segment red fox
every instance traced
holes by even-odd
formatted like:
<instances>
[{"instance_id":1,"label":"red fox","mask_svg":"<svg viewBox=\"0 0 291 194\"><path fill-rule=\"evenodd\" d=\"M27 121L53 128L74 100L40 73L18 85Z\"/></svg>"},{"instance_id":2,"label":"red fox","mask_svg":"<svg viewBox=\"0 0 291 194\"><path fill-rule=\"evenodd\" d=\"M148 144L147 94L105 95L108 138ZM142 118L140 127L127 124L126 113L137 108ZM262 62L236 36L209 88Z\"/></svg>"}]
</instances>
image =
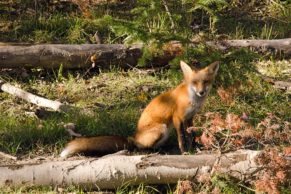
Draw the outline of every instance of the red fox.
<instances>
[{"instance_id":1,"label":"red fox","mask_svg":"<svg viewBox=\"0 0 291 194\"><path fill-rule=\"evenodd\" d=\"M219 67L219 62L217 61L202 69L193 69L182 60L180 64L184 77L184 81L174 89L165 92L154 98L147 106L142 113L138 123L136 132L134 136L127 138L116 136L104 136L84 138L78 138L71 141L61 153L61 158L76 153L94 151L100 153L113 153L113 152L134 146L140 149L153 148L161 146L167 139L169 135L169 131L172 125L176 129L179 148L182 154L190 149L190 135L185 130L192 125L192 118L201 108L210 90L213 83Z\"/></svg>"}]
</instances>

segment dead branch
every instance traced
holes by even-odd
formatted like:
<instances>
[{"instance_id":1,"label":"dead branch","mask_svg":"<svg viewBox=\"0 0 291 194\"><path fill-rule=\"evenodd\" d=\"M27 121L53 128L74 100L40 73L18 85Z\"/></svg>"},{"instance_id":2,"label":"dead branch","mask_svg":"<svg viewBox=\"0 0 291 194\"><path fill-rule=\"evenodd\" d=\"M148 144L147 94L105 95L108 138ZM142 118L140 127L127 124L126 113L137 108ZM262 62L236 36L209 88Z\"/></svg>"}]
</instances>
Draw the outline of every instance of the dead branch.
<instances>
[{"instance_id":1,"label":"dead branch","mask_svg":"<svg viewBox=\"0 0 291 194\"><path fill-rule=\"evenodd\" d=\"M274 87L280 89L285 90L289 92L291 92L291 83L290 82L282 81L275 81L274 83Z\"/></svg>"},{"instance_id":2,"label":"dead branch","mask_svg":"<svg viewBox=\"0 0 291 194\"><path fill-rule=\"evenodd\" d=\"M9 158L7 159L17 160L17 157L7 154L3 152L0 152L0 157Z\"/></svg>"},{"instance_id":3,"label":"dead branch","mask_svg":"<svg viewBox=\"0 0 291 194\"><path fill-rule=\"evenodd\" d=\"M262 78L264 80L269 83L273 84L274 88L281 89L281 90L285 90L287 92L291 92L291 82L285 81L280 81L270 77L260 74L260 75Z\"/></svg>"},{"instance_id":4,"label":"dead branch","mask_svg":"<svg viewBox=\"0 0 291 194\"><path fill-rule=\"evenodd\" d=\"M11 84L0 81L0 89L4 92L6 92L12 95L20 98L36 105L41 107L45 107L50 108L56 111L61 111L65 112L69 110L71 108L67 105L65 105L58 101L54 101L41 97L25 91L21 89L11 85Z\"/></svg>"}]
</instances>

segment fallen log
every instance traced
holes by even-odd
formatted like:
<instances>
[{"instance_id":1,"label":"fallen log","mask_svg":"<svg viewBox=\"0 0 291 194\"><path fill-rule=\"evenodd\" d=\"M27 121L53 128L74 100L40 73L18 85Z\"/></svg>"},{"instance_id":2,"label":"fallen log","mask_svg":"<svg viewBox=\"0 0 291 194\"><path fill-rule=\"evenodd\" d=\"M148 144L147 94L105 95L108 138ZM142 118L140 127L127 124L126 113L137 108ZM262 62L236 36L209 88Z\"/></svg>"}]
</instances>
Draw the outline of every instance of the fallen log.
<instances>
[{"instance_id":1,"label":"fallen log","mask_svg":"<svg viewBox=\"0 0 291 194\"><path fill-rule=\"evenodd\" d=\"M12 95L20 98L36 105L41 107L45 107L50 108L56 111L61 111L65 112L70 110L72 108L68 105L62 104L61 102L57 101L50 100L33 94L16 87L8 83L5 83L0 80L0 91L6 92Z\"/></svg>"},{"instance_id":2,"label":"fallen log","mask_svg":"<svg viewBox=\"0 0 291 194\"><path fill-rule=\"evenodd\" d=\"M220 155L216 154L186 155L148 155L130 156L118 155L106 156L101 158L97 158L73 161L54 161L37 164L5 165L0 167L0 187L11 186L30 186L43 185L60 186L77 185L83 188L114 189L125 184L135 185L140 183L151 184L164 184L177 183L178 180L186 179L191 180L198 179L202 176L208 175L214 171L220 173L226 173L239 179L245 178L253 173L258 171L260 167L256 162L256 157L262 152L247 150L240 150L235 152Z\"/></svg>"},{"instance_id":3,"label":"fallen log","mask_svg":"<svg viewBox=\"0 0 291 194\"><path fill-rule=\"evenodd\" d=\"M256 39L236 40L228 40L212 41L208 41L207 40L206 45L213 47L219 50L226 50L232 47L234 48L245 47L249 47L258 49L262 51L271 50L271 51L282 52L286 54L286 55L290 55L291 53L291 38L287 38L285 39L280 39L266 40L262 39L254 40Z\"/></svg>"},{"instance_id":4,"label":"fallen log","mask_svg":"<svg viewBox=\"0 0 291 194\"><path fill-rule=\"evenodd\" d=\"M142 45L134 45L128 46L121 44L93 44L71 45L54 44L36 45L14 45L0 44L0 68L33 68L37 67L46 68L59 68L62 64L62 67L70 69L91 67L92 63L96 66L103 68L109 68L112 64L122 68L128 68L136 66L140 57L142 56ZM261 50L270 49L277 51L286 53L287 55L291 54L291 38L286 39L268 40L231 40L209 41L205 42L205 44L216 49L224 51L232 47L253 47ZM163 54L156 56L152 59L152 63L160 66L164 65L177 56L181 55L183 51L181 43L176 40L164 45L163 49ZM201 42L194 42L190 45L194 47Z\"/></svg>"},{"instance_id":5,"label":"fallen log","mask_svg":"<svg viewBox=\"0 0 291 194\"><path fill-rule=\"evenodd\" d=\"M130 47L120 44L114 44L110 45L102 44L93 44L73 45L51 44L46 44L44 45L34 45L12 46L0 46L0 68L20 68L24 67L31 68L39 67L46 68L59 68L62 64L63 68L78 68L91 67L93 61L97 65L109 68L110 64L114 64L118 63L122 67L130 67L127 65L135 65L138 59L142 54L141 50L141 46L135 45ZM90 60L92 56L95 61Z\"/></svg>"}]
</instances>

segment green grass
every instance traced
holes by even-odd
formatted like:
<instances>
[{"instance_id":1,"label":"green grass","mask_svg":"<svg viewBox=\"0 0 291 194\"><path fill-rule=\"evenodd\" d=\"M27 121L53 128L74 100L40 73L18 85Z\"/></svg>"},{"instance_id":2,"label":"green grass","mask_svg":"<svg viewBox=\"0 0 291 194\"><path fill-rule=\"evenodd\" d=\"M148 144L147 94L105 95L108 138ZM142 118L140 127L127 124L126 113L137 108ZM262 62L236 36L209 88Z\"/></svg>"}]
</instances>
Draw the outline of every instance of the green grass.
<instances>
[{"instance_id":1,"label":"green grass","mask_svg":"<svg viewBox=\"0 0 291 194\"><path fill-rule=\"evenodd\" d=\"M85 71L67 71L63 69L47 70L34 69L27 71L28 76L23 76L21 71L0 71L0 78L26 90L53 100L57 100L76 106L78 110L64 114L52 112L40 118L33 115L37 107L5 93L0 93L0 151L25 158L40 156L57 156L66 143L71 139L63 125L70 122L76 125L76 132L86 136L107 135L115 135L129 136L134 133L138 119L142 110L151 99L162 92L174 87L181 82L182 76L178 66L180 57L171 62L170 68L154 73L146 73L136 69L125 71L120 69L98 70L85 75ZM233 113L240 115L247 112L253 125L257 125L269 113L274 113L283 120L290 120L291 116L290 105L290 94L275 89L261 78L257 72L282 80L289 80L290 59L282 55L273 57L244 49L230 50L225 53L218 52L202 45L195 48L189 49L181 59L186 60L196 59L205 65L217 60L221 61L220 69L214 86L201 113L196 118L207 112L218 112L222 114ZM98 6L91 9L93 18L86 18L82 16L76 5L60 6L48 6L40 1L35 8L35 1L29 0L19 0L14 7L8 7L0 3L0 10L17 11L16 15L4 13L0 15L0 41L8 41L39 43L64 43L81 44L95 41L93 35L97 31L104 43L122 43L125 36L114 33L104 16L108 15L121 19L133 19L127 11L132 7L111 5ZM248 4L237 5L235 0L227 11L218 12L218 20L210 31L207 21L208 17L204 12L200 11L191 15L178 12L174 14L185 14L177 21L189 23L195 18L205 23L198 31L194 30L190 37L200 32L207 38L214 39L218 36L226 34L229 39L256 38L270 39L275 38L285 38L290 36L290 8L282 2L273 1L260 6L266 10L256 15L251 9L255 7ZM217 186L223 193L250 193L249 189L224 176L217 175L212 178L211 185L195 185L197 191L211 192ZM130 186L126 184L117 189L116 193L174 193L175 185L150 186L146 185ZM53 192L56 188L48 187L8 188L4 192L16 193L27 192L32 193ZM166 23L168 15L164 13L156 17L149 23L149 28L159 31L168 31ZM237 90L233 92L231 102L226 103L216 91L220 88L231 91L233 87ZM171 147L178 147L174 130L167 144ZM68 187L64 191L69 192L86 193L82 189L75 187ZM288 193L288 188L282 188L282 192ZM154 34L147 34L152 38L158 38ZM198 128L203 123L195 122ZM183 30L182 34L190 33ZM170 7L170 12L175 10Z\"/></svg>"},{"instance_id":2,"label":"green grass","mask_svg":"<svg viewBox=\"0 0 291 194\"><path fill-rule=\"evenodd\" d=\"M82 78L79 73L69 71L57 76L53 73L47 72L45 79L36 77L39 72L31 73L32 79L10 79L11 84L20 84L20 87L37 94L52 99L56 99L73 105L82 110L66 114L58 113L51 113L43 119L39 119L29 115L25 112L35 111L36 107L4 93L0 94L2 101L0 106L1 114L0 126L1 126L0 146L1 150L13 154L23 154L36 151L41 147L47 147L49 150L58 151L69 138L64 128L62 123L72 122L76 124L76 131L84 135L92 136L95 135L110 135L115 134L125 136L133 135L141 111L153 97L168 89L176 86L181 80L181 72L177 69L172 69L151 75L141 73L137 70L125 71L115 69L108 71L93 75L87 78ZM254 122L258 122L262 119L270 112L274 113L286 121L291 117L291 113L287 105L290 101L288 94L277 90L261 79L256 73L253 61L258 60L259 56L255 55L245 50L229 52L226 55L220 54L220 60L222 61L216 82L202 113L216 111L224 114L231 112L238 114L246 113L254 118ZM233 86L237 87L232 104L227 104L217 95L216 90L220 87L227 88ZM6 76L6 80L9 80L9 76ZM206 56L199 56L203 59ZM212 58L212 54L207 56ZM217 53L213 55L218 56Z\"/></svg>"},{"instance_id":3,"label":"green grass","mask_svg":"<svg viewBox=\"0 0 291 194\"><path fill-rule=\"evenodd\" d=\"M129 40L124 40L124 38L142 40L148 38L161 40L169 36L178 38L180 35L184 37L191 37L193 32L189 29L190 23L194 21L198 24L202 23L207 24L198 30L206 33L208 37L223 34L235 39L244 38L263 38L265 39L289 37L291 24L289 20L291 13L291 5L286 2L270 1L265 1L258 5L251 5L255 2L248 2L241 5L234 1L226 6L229 8L220 9L215 11L215 6L213 6L217 21L215 22L215 26L210 26L208 16L205 11L198 10L192 14L186 11L188 7L191 11L191 6L182 5L181 2L170 4L170 9L173 15L179 35L169 29L169 18L163 7L155 6L149 6L150 11L145 13L135 10L140 16L136 18L136 14L129 12L136 4L124 5L105 5L95 6L91 8L92 18L85 18L81 13L77 6L71 3L57 3L53 6L41 1L37 2L29 0L21 0L0 4L0 11L2 10L0 26L0 41L34 42L35 43L72 43L76 44L94 42L95 41L93 36L97 30L104 43L120 43ZM123 33L118 33L118 28L127 28L128 22L125 22L114 27L114 24L108 20L109 16L122 21L142 21L139 29L130 29L134 32L127 32L129 29ZM146 28L145 32L137 32L141 27ZM142 14L151 14L143 19L140 18ZM256 7L265 11L257 12L254 8ZM138 34L146 37L134 37ZM205 9L210 11L212 9ZM155 13L162 12L159 14Z\"/></svg>"},{"instance_id":4,"label":"green grass","mask_svg":"<svg viewBox=\"0 0 291 194\"><path fill-rule=\"evenodd\" d=\"M22 87L27 90L52 99L58 99L63 102L67 102L76 106L84 111L65 114L58 113L49 115L46 119L42 120L26 115L25 112L33 111L36 107L30 107L27 103L3 93L1 95L3 102L1 107L2 111L0 124L1 128L1 149L12 154L19 154L37 149L41 145L53 145L61 143L68 140L68 136L65 131L61 123L71 122L75 123L77 127L77 131L85 135L105 135L116 134L125 136L132 135L141 109L153 96L170 86L169 80L160 81L156 76L139 76L137 72L123 72L111 71L113 72L103 73L88 79L78 79L71 74L67 78L63 77L61 82L56 79L54 80L49 76L50 81L44 82L36 78L27 82L19 80L13 80L16 82L21 83ZM18 104L12 108L8 108L12 104ZM144 92L145 86L148 91Z\"/></svg>"},{"instance_id":5,"label":"green grass","mask_svg":"<svg viewBox=\"0 0 291 194\"><path fill-rule=\"evenodd\" d=\"M32 156L57 156L63 147L71 138L63 127L64 123L73 122L76 126L76 132L86 136L107 135L116 135L129 136L133 134L141 111L152 98L162 92L174 87L182 81L181 71L173 64L173 68L154 73L145 73L141 70L134 69L126 71L118 69L113 69L99 72L93 72L84 76L84 71L46 70L32 70L27 78L21 76L22 71L2 71L0 78L26 90L53 100L59 100L75 106L80 110L65 114L52 112L40 118L27 114L35 111L37 107L5 93L0 93L1 102L0 107L0 151L25 158ZM247 113L251 119L251 124L256 125L270 112L275 114L283 120L290 120L291 112L288 106L290 102L290 95L275 89L267 83L256 73L258 60L262 71L269 65L261 65L266 61L264 57L244 49L231 51L225 54L216 52L196 52L195 58L202 60L202 66L213 60L221 60L221 66L214 86L201 113L196 117L207 112L218 112L222 114L233 113L240 115ZM231 103L227 103L217 95L218 88L228 89L234 86L236 90ZM217 183L224 192L243 191L241 186L229 187L233 184L225 179L219 179ZM136 187L121 187L117 192L122 193L144 190L142 193L155 192L153 188L141 185ZM166 152L168 147L177 147L176 135L174 130L165 148ZM196 122L196 127L202 126L202 123ZM157 189L165 189L165 185ZM200 185L200 189L207 189Z\"/></svg>"}]
</instances>

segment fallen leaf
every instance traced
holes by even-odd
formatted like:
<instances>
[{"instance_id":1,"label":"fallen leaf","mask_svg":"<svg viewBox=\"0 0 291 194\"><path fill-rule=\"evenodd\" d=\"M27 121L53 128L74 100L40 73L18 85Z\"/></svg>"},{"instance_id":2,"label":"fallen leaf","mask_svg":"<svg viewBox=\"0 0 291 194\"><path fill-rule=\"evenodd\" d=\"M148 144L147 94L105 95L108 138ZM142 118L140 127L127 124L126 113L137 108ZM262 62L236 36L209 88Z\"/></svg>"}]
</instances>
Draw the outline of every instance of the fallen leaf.
<instances>
[{"instance_id":1,"label":"fallen leaf","mask_svg":"<svg viewBox=\"0 0 291 194\"><path fill-rule=\"evenodd\" d=\"M226 123L224 119L222 118L220 114L215 114L214 113L213 118L211 121L212 127L211 126L211 131L216 132L223 130L225 127L226 129Z\"/></svg>"},{"instance_id":2,"label":"fallen leaf","mask_svg":"<svg viewBox=\"0 0 291 194\"><path fill-rule=\"evenodd\" d=\"M245 126L245 123L239 116L232 113L228 113L230 114L227 114L226 118L227 128L231 130L232 132L236 132L240 129L244 127L242 126Z\"/></svg>"},{"instance_id":3,"label":"fallen leaf","mask_svg":"<svg viewBox=\"0 0 291 194\"><path fill-rule=\"evenodd\" d=\"M210 149L211 148L213 143L214 143L214 139L213 135L209 134L208 134L205 132L203 132L202 136L200 138L201 144L203 144L203 145L206 149Z\"/></svg>"},{"instance_id":4,"label":"fallen leaf","mask_svg":"<svg viewBox=\"0 0 291 194\"><path fill-rule=\"evenodd\" d=\"M229 104L233 102L233 96L231 92L221 87L220 86L217 90L217 94L218 94L222 102L227 103L225 104Z\"/></svg>"},{"instance_id":5,"label":"fallen leaf","mask_svg":"<svg viewBox=\"0 0 291 194\"><path fill-rule=\"evenodd\" d=\"M285 147L283 148L283 152L285 156L291 156L291 146L287 147Z\"/></svg>"},{"instance_id":6,"label":"fallen leaf","mask_svg":"<svg viewBox=\"0 0 291 194\"><path fill-rule=\"evenodd\" d=\"M285 172L281 170L276 172L276 176L280 182L283 182L285 180L286 176Z\"/></svg>"},{"instance_id":7,"label":"fallen leaf","mask_svg":"<svg viewBox=\"0 0 291 194\"><path fill-rule=\"evenodd\" d=\"M183 194L185 193L190 194L194 194L193 186L192 182L188 180L183 180L185 181L180 181L178 182L176 191L173 193L178 194Z\"/></svg>"}]
</instances>

